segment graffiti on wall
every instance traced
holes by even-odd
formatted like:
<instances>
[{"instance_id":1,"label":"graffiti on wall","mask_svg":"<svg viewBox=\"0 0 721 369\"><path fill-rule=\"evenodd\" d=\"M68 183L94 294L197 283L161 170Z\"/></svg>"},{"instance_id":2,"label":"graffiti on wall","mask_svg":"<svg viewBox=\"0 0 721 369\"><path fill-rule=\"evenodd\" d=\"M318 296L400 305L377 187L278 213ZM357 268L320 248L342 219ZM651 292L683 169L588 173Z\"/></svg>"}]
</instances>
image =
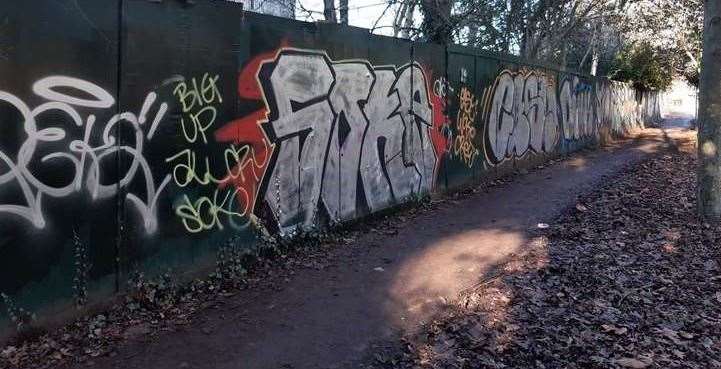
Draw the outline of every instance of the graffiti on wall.
<instances>
[{"instance_id":1,"label":"graffiti on wall","mask_svg":"<svg viewBox=\"0 0 721 369\"><path fill-rule=\"evenodd\" d=\"M172 165L172 174L174 182L180 189L193 185L195 194L182 194L179 204L175 205L175 212L188 232L195 233L211 230L223 230L226 223L238 227L242 226L247 214L245 209L239 209L235 200L239 189L224 184L242 175L238 165L247 149L231 144L224 145L220 172L215 174L211 161L218 160L204 154L209 144L209 136L214 132L218 113L218 106L224 102L218 85L219 75L211 76L206 73L200 78L193 78L189 81L180 81L172 91L178 100L182 112L178 123L185 145L180 151L164 160Z\"/></svg>"},{"instance_id":2,"label":"graffiti on wall","mask_svg":"<svg viewBox=\"0 0 721 369\"><path fill-rule=\"evenodd\" d=\"M593 96L593 89L591 85L586 83L581 82L577 76L573 76L565 79L562 84L560 91L560 111L563 124L564 138L576 140L594 136L596 135L598 125L595 107L596 102Z\"/></svg>"},{"instance_id":3,"label":"graffiti on wall","mask_svg":"<svg viewBox=\"0 0 721 369\"><path fill-rule=\"evenodd\" d=\"M244 227L260 203L267 208L281 232L317 224L321 215L332 222L356 218L361 210L373 212L432 190L440 157L447 152L471 169L482 150L477 143L478 124L485 124L486 153L489 162L498 163L509 158L554 150L562 127L563 138L578 139L596 135L598 121L636 112L630 90L584 84L576 77L565 78L558 89L554 77L534 70L503 71L478 99L469 86L461 85L458 94L458 110L453 130L445 113L445 101L453 89L443 77L431 82L426 71L415 63L398 66L375 66L364 60L332 60L324 51L293 49L284 45L273 51L259 55L248 62L238 76L238 97L259 102L260 109L231 122L219 124L218 109L224 101L218 82L221 76L207 73L191 78L174 80L173 97L181 112L176 124L181 143L173 154L164 159L169 169L154 174L143 153L168 111L168 102L159 102L155 91L147 94L139 111L114 114L102 127L95 117L116 104L113 94L88 81L59 75L38 80L33 86L33 92L46 101L33 108L9 92L0 92L0 101L15 110L21 116L24 139L17 152L0 152L0 185L19 188L23 196L22 203L0 204L0 212L19 216L41 229L46 225L41 205L44 197L63 197L86 189L92 199L109 199L136 180L145 185L140 193L129 191L123 194L140 216L148 234L157 231L157 198L171 183L181 191L173 203L174 213L189 233ZM69 168L65 182L47 181L37 171L63 161ZM116 153L129 157L129 165L115 182L102 177L115 162ZM134 133L120 144L114 135L121 124ZM49 144L63 143L63 150L39 150ZM620 109L613 101L624 102Z\"/></svg>"},{"instance_id":4,"label":"graffiti on wall","mask_svg":"<svg viewBox=\"0 0 721 369\"><path fill-rule=\"evenodd\" d=\"M158 96L154 91L147 94L139 112L124 112L115 114L105 122L98 122L97 115L108 112L116 103L113 94L89 81L65 76L51 76L35 81L32 91L45 102L32 108L15 95L0 90L0 104L8 104L20 117L18 124L22 125L23 140L16 152L0 152L0 189L19 188L23 198L17 203L0 205L0 212L23 218L39 229L46 227L46 220L43 214L43 199L47 197L61 198L86 190L93 200L112 198L136 180L143 184L143 193L126 192L125 198L134 208L142 220L147 234L157 231L157 199L171 180L171 176L164 174L155 177L144 154L144 148L153 138L168 109L167 102L158 103ZM130 162L115 182L103 177L104 173L113 172L116 168L118 155L130 158ZM133 134L121 143L117 135L122 125ZM55 167L64 168L61 172L53 171L52 179L42 174Z\"/></svg>"},{"instance_id":5,"label":"graffiti on wall","mask_svg":"<svg viewBox=\"0 0 721 369\"><path fill-rule=\"evenodd\" d=\"M264 100L263 88L258 75L261 66L274 58L281 49L287 46L285 41L281 41L281 48L257 55L249 61L238 75L238 96L243 99L253 101L262 105L262 107L242 117L229 122L215 132L215 140L221 143L232 143L240 148L237 164L232 170L238 175L228 177L218 186L223 188L230 187L235 189L237 205L239 213L247 215L253 214L260 191L261 184L266 172L274 146L261 126L266 123L269 112L267 104ZM246 225L249 218L246 216Z\"/></svg>"},{"instance_id":6,"label":"graffiti on wall","mask_svg":"<svg viewBox=\"0 0 721 369\"><path fill-rule=\"evenodd\" d=\"M374 66L363 60L333 60L324 52L283 47L256 57L248 63L238 77L238 93L241 98L259 101L263 107L235 121L219 126L217 109L224 103L216 75L207 74L177 81L172 93L182 113L176 124L183 144L164 161L169 165L168 172L154 175L142 150L153 138L168 109L168 102L159 103L156 92L147 93L139 112L116 113L100 129L94 110L102 111L116 104L113 95L91 82L64 76L47 77L34 84L33 93L47 101L32 109L11 93L1 92L0 99L21 114L26 139L16 153L0 152L5 171L0 174L0 185L15 185L23 192L24 204L0 204L0 211L22 217L41 229L46 224L42 211L42 197L62 197L86 188L93 199L111 198L136 178L144 184L144 193L126 193L126 198L138 212L149 234L157 229L157 202L160 194L171 182L184 192L174 202L175 214L189 233L223 229L227 225L243 228L260 200L270 210L281 231L317 224L320 211L333 222L356 218L360 206L371 212L432 190L439 157L447 152L471 168L478 156L476 116L487 116L487 150L491 162L553 150L559 135L559 116L563 124L564 136L575 140L595 133L596 109L601 117L612 93L623 94L612 89L592 95L592 89L575 78L565 79L557 95L554 78L536 71L502 72L492 87L485 89L480 101L469 87L462 85L458 94L458 111L454 130L450 129L444 102L452 88L442 77L430 83L425 70L415 63L399 66ZM64 160L72 169L63 185L46 182L34 171ZM117 152L128 156L131 164L115 184L102 179L103 167L115 165L111 159ZM134 132L133 138L119 145L114 135L118 125L125 125ZM38 128L38 121L51 112L64 116L64 122L54 121L54 127ZM66 150L37 154L39 146L64 141ZM217 158L207 154L211 146L224 152ZM68 127L80 127L76 138ZM94 142L92 130L102 130ZM70 87L80 92L69 93Z\"/></svg>"},{"instance_id":7,"label":"graffiti on wall","mask_svg":"<svg viewBox=\"0 0 721 369\"><path fill-rule=\"evenodd\" d=\"M430 128L433 123L433 106L429 98L428 80L418 64L408 64L400 67L388 66L375 67L363 60L332 61L324 52L286 48L280 48L273 57L252 64L257 68L258 93L266 106L260 114L253 114L242 124L260 126L269 139L274 163L263 178L265 191L263 198L282 232L300 226L310 226L318 222L318 213L322 208L333 222L357 217L358 196L362 195L371 212L418 194L429 192L433 184L436 156L430 137Z\"/></svg>"},{"instance_id":8,"label":"graffiti on wall","mask_svg":"<svg viewBox=\"0 0 721 369\"><path fill-rule=\"evenodd\" d=\"M464 86L461 89L459 96L459 103L456 128L457 132L453 145L453 149L455 156L460 158L463 163L470 168L473 167L474 162L479 153L474 141L476 136L475 122L478 111L478 101L470 89Z\"/></svg>"},{"instance_id":9,"label":"graffiti on wall","mask_svg":"<svg viewBox=\"0 0 721 369\"><path fill-rule=\"evenodd\" d=\"M516 73L509 71L503 71L496 79L488 122L487 135L491 162L497 163L512 157L522 157L530 151L537 153L553 151L557 142L559 125L557 112L556 83L553 77L537 71L523 71Z\"/></svg>"},{"instance_id":10,"label":"graffiti on wall","mask_svg":"<svg viewBox=\"0 0 721 369\"><path fill-rule=\"evenodd\" d=\"M660 117L660 112L657 108L661 106L657 100L658 94L653 93L649 94L644 94L641 104L636 100L636 92L632 87L622 83L609 81L598 81L596 84L596 103L598 118L601 122L607 124L609 129L613 132L620 134L626 133L629 129L642 127L644 121L652 121ZM643 111L645 107L650 107L651 112ZM652 103L645 104L648 100Z\"/></svg>"},{"instance_id":11,"label":"graffiti on wall","mask_svg":"<svg viewBox=\"0 0 721 369\"><path fill-rule=\"evenodd\" d=\"M437 157L437 166L438 168L441 164L445 154L453 154L452 150L453 142L453 133L451 121L447 113L447 101L448 95L454 91L453 87L445 77L441 76L433 80L433 85L430 97L433 108L433 128L431 131L431 138ZM425 75L429 77L433 75L432 71L426 69Z\"/></svg>"}]
</instances>

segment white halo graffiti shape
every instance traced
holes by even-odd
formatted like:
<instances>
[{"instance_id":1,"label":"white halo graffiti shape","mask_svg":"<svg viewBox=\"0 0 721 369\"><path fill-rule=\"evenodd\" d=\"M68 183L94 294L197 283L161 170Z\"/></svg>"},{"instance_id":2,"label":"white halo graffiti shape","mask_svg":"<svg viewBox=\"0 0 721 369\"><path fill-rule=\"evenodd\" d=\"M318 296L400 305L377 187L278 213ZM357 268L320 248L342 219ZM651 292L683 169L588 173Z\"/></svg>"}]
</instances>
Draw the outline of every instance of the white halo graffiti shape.
<instances>
[{"instance_id":1,"label":"white halo graffiti shape","mask_svg":"<svg viewBox=\"0 0 721 369\"><path fill-rule=\"evenodd\" d=\"M97 85L87 81L71 77L63 76L50 76L42 79L36 82L33 86L34 93L51 101L63 102L71 105L104 109L115 105L115 98L105 90ZM96 99L91 99L74 96L59 92L55 89L59 88L70 88L79 90Z\"/></svg>"}]
</instances>

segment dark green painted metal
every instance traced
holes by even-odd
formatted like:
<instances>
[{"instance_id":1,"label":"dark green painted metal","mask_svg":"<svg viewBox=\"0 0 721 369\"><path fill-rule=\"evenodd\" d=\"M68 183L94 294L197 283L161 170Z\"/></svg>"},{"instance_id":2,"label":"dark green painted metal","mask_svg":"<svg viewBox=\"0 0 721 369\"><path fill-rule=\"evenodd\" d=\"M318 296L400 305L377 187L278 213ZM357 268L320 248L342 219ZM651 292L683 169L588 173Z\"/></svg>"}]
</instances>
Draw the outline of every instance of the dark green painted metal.
<instances>
[{"instance_id":1,"label":"dark green painted metal","mask_svg":"<svg viewBox=\"0 0 721 369\"><path fill-rule=\"evenodd\" d=\"M0 8L0 89L14 94L32 109L45 101L33 93L33 82L49 75L72 75L92 81L117 97L117 60L118 44L117 1L78 0L74 1L3 2ZM46 196L41 199L45 224L42 233L30 223L11 216L4 216L0 224L0 291L9 294L18 306L35 309L69 301L73 295L73 282L75 266L73 235L77 235L87 245L90 283L88 287L92 295L100 295L112 288L114 275L116 217L117 211L114 198L93 200L83 194L72 194L62 199ZM28 140L23 118L15 107L4 101L0 103L0 150L6 153L11 161L17 162L20 145ZM72 165L60 159L54 165L41 163L38 157L59 149L59 142L43 142L36 148L30 167L40 180L49 185L61 187L72 181ZM0 203L24 206L29 205L18 181L8 181L0 192ZM56 121L69 122L67 115L58 111L49 111L36 118L38 129L52 127ZM98 122L106 122L115 113L114 108L103 111L89 109L78 109L84 113L92 112ZM83 129L72 124L64 124L66 135L83 136ZM112 175L112 164L103 168L101 175ZM92 130L90 140L100 140L101 132ZM2 174L8 173L7 163L3 162L0 166ZM4 307L0 312L0 316L6 315Z\"/></svg>"},{"instance_id":2,"label":"dark green painted metal","mask_svg":"<svg viewBox=\"0 0 721 369\"><path fill-rule=\"evenodd\" d=\"M43 141L27 168L44 184L59 187L74 182L72 162L59 158L41 163L41 155L67 151L71 138L82 142L90 119L96 122L86 141L105 156L99 170L102 184L115 184L116 194L95 197L89 186L92 160L85 161L78 189L62 196L43 195L41 209L46 224L42 226L0 210L0 291L11 296L18 306L52 314L48 307L71 307L78 276L75 235L88 251L87 285L92 299L99 299L120 289L133 271L154 275L172 269L175 274L214 265L216 250L227 245L252 250L258 247L252 228L230 224L227 212L248 205L247 212L264 220L272 232L286 232L274 219L279 213L268 198L285 196L271 176L275 168L286 169L279 158L281 149L325 127L342 142L353 128L363 131L362 147L376 144L384 156L380 181L391 186L388 165L418 168L420 183L430 176L431 187L418 186L410 192L445 191L496 176L594 144L597 138L579 139L564 136L559 112L559 138L556 149L490 161L489 116L498 76L506 70L516 74L524 70L540 71L556 79L555 93L559 95L563 79L577 77L593 90L593 99L599 98L597 87L609 83L544 64L455 45L447 47L373 35L362 29L322 23L308 23L244 12L238 4L223 1L197 0L191 2L131 0L38 0L0 3L0 90L10 93L32 108L49 101L34 93L33 84L49 76L68 76L90 82L113 97L116 103L105 107L73 106L83 121L74 125L67 113L56 109L39 117L38 128L63 127L67 138ZM338 105L326 121L294 123L311 124L313 128L280 137L275 129L280 116L327 103L337 82L338 65L365 65L374 88L380 88L376 74L392 70L396 81L380 96L388 99L385 116L365 117L368 125L342 122ZM319 73L308 81L309 88L295 91L296 96L307 93L316 81L332 78L331 88L307 101L290 101L290 110L283 113L271 80L281 58L295 55L323 60L331 76ZM28 206L19 181L2 180L8 171L7 161L18 164L20 147L27 138L21 113L6 97L0 100L0 153L8 153L8 160L0 160L0 205ZM321 189L336 185L338 195L355 186L356 204L343 220L357 219L374 211L409 200L394 189L388 202L371 204L366 190L372 186L362 181L363 164L350 171L354 178L344 184L323 181ZM193 170L201 177L208 172L219 178L237 172L228 160L229 149L245 164L253 153L257 172L243 173L244 182L202 183L196 179L181 184L186 168L178 165L177 153L194 154ZM178 89L183 80L188 90L203 82L204 78L215 78L219 97L184 110ZM389 142L366 142L370 125L402 132L402 153L384 153ZM472 122L476 136L463 136L459 130L459 108L463 90L476 100L477 114ZM299 179L325 171L330 159L340 162L357 153L329 153L332 141L318 141L328 156L299 169ZM194 126L191 116L209 105L215 109L214 119L206 122L207 140L189 139L187 129ZM324 225L336 221L326 198L318 199L312 221ZM202 199L208 199L200 209L211 229L197 229L198 223L179 216ZM147 102L146 121L135 128L124 114L117 125L108 124L115 115L129 112L139 117ZM458 138L466 138L477 153L470 162L453 148ZM303 205L315 200L299 196L297 205L284 210L296 214L292 221L304 223ZM365 98L347 103L367 113L367 104L380 104ZM89 99L82 92L67 86L54 92ZM235 208L228 210L222 196L229 188ZM149 205L144 218L131 194ZM257 195L252 203L237 192L241 188ZM117 182L133 169L136 173L126 184ZM410 84L401 78L404 70L411 70ZM617 118L611 131L621 131L623 125ZM164 178L178 174L161 189ZM148 179L159 197L151 196ZM134 160L133 147L144 160ZM163 118L152 128L155 115ZM399 104L408 96L410 106ZM420 149L421 156L406 153ZM41 192L31 185L34 196ZM296 70L299 74L311 64ZM424 86L413 85L423 79Z\"/></svg>"}]
</instances>

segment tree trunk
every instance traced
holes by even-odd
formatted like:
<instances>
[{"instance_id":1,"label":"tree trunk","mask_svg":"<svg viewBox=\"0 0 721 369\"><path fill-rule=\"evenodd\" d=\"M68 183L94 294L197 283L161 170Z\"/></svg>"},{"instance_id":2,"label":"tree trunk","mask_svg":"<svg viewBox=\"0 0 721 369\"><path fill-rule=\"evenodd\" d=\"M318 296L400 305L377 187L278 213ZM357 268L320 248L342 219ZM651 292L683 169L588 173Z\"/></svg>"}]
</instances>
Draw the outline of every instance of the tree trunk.
<instances>
[{"instance_id":1,"label":"tree trunk","mask_svg":"<svg viewBox=\"0 0 721 369\"><path fill-rule=\"evenodd\" d=\"M594 24L593 32L589 41L588 39L588 46L586 51L578 67L578 71L582 73L586 62L588 59L590 55L592 59L591 71L591 75L595 75L593 63L594 61L597 62L596 57L597 57L596 48L596 34L597 28Z\"/></svg>"},{"instance_id":2,"label":"tree trunk","mask_svg":"<svg viewBox=\"0 0 721 369\"><path fill-rule=\"evenodd\" d=\"M598 51L595 47L594 49L592 59L591 69L590 73L592 76L596 76L597 74L599 62L599 55Z\"/></svg>"},{"instance_id":3,"label":"tree trunk","mask_svg":"<svg viewBox=\"0 0 721 369\"><path fill-rule=\"evenodd\" d=\"M326 21L329 22L336 23L337 21L335 10L334 0L324 0L324 16Z\"/></svg>"},{"instance_id":4,"label":"tree trunk","mask_svg":"<svg viewBox=\"0 0 721 369\"><path fill-rule=\"evenodd\" d=\"M503 34L501 44L501 51L505 53L510 54L511 35L513 31L512 28L511 4L508 2L506 2L505 15L505 19L504 23Z\"/></svg>"},{"instance_id":5,"label":"tree trunk","mask_svg":"<svg viewBox=\"0 0 721 369\"><path fill-rule=\"evenodd\" d=\"M468 46L476 47L478 43L478 32L479 32L477 24L473 23L472 23L468 25L468 41L467 39Z\"/></svg>"},{"instance_id":6,"label":"tree trunk","mask_svg":"<svg viewBox=\"0 0 721 369\"><path fill-rule=\"evenodd\" d=\"M396 12L393 23L393 37L398 37L402 28L402 24L406 14L408 7L408 3L402 2L400 6Z\"/></svg>"},{"instance_id":7,"label":"tree trunk","mask_svg":"<svg viewBox=\"0 0 721 369\"><path fill-rule=\"evenodd\" d=\"M705 5L703 44L702 69L700 77L700 85L698 131L699 162L698 173L698 200L699 212L702 217L716 221L721 221L721 72L721 18L721 2L716 0L706 0Z\"/></svg>"},{"instance_id":8,"label":"tree trunk","mask_svg":"<svg viewBox=\"0 0 721 369\"><path fill-rule=\"evenodd\" d=\"M413 18L414 12L417 4L414 0L410 5L405 15L405 19L403 24L403 28L401 33L401 37L404 38L410 38L410 30L413 25Z\"/></svg>"},{"instance_id":9,"label":"tree trunk","mask_svg":"<svg viewBox=\"0 0 721 369\"><path fill-rule=\"evenodd\" d=\"M423 14L422 30L428 41L443 44L447 44L451 42L453 29L450 18L452 5L451 0L421 0L421 7Z\"/></svg>"},{"instance_id":10,"label":"tree trunk","mask_svg":"<svg viewBox=\"0 0 721 369\"><path fill-rule=\"evenodd\" d=\"M339 4L340 22L341 24L348 25L348 0L339 0Z\"/></svg>"}]
</instances>

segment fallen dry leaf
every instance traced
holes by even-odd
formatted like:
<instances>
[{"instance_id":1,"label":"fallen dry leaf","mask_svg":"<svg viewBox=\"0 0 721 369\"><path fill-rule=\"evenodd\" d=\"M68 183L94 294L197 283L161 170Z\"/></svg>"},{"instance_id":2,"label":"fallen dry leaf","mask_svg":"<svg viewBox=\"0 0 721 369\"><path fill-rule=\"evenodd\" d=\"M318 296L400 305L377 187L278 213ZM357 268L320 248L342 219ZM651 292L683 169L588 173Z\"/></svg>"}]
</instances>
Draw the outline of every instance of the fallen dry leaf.
<instances>
[{"instance_id":1,"label":"fallen dry leaf","mask_svg":"<svg viewBox=\"0 0 721 369\"><path fill-rule=\"evenodd\" d=\"M637 369L642 369L646 368L650 365L649 364L635 358L622 358L616 360L616 364L617 364L623 367Z\"/></svg>"},{"instance_id":2,"label":"fallen dry leaf","mask_svg":"<svg viewBox=\"0 0 721 369\"><path fill-rule=\"evenodd\" d=\"M605 184L594 193L581 199L569 212L549 223L538 223L537 228L548 229L544 234L545 242L528 242L525 252L514 256L501 275L481 285L460 302L457 307L427 326L420 334L407 337L406 341L421 342L398 353L397 363L382 368L424 368L445 369L469 367L508 368L666 368L683 367L705 369L721 365L721 343L716 342L721 333L721 278L717 278L721 256L721 228L699 221L693 207L678 205L694 200L696 188L695 173L696 158L692 155L676 152L663 157L656 157ZM443 347L443 354L434 354Z\"/></svg>"}]
</instances>

